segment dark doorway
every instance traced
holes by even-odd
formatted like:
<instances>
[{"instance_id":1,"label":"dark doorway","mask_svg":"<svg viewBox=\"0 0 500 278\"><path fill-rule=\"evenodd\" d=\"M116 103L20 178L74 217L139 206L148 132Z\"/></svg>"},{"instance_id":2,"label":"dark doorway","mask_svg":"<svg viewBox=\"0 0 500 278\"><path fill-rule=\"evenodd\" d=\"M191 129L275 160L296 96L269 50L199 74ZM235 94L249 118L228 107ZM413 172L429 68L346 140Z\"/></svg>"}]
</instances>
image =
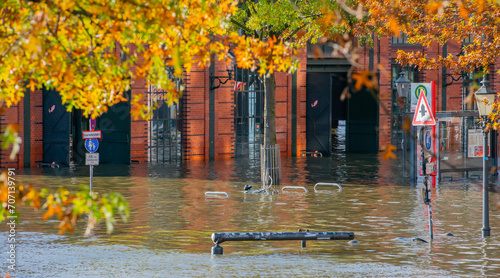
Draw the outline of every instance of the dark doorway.
<instances>
[{"instance_id":1,"label":"dark doorway","mask_svg":"<svg viewBox=\"0 0 500 278\"><path fill-rule=\"evenodd\" d=\"M78 109L74 109L71 114L72 119L72 123L71 146L71 153L70 157L71 163L78 165L85 165L85 153L87 152L85 148L82 131L89 130L89 119L82 116L82 110Z\"/></svg>"},{"instance_id":2,"label":"dark doorway","mask_svg":"<svg viewBox=\"0 0 500 278\"><path fill-rule=\"evenodd\" d=\"M338 133L339 121L344 121L346 118L346 102L341 100L341 96L347 84L346 73L308 73L307 76L306 126L306 136L307 142L306 149L311 152L318 151L325 155L330 155L333 149L337 150L342 148L336 145L342 141L336 140Z\"/></svg>"},{"instance_id":3,"label":"dark doorway","mask_svg":"<svg viewBox=\"0 0 500 278\"><path fill-rule=\"evenodd\" d=\"M43 94L43 163L55 163L64 166L69 166L70 156L70 113L66 111L66 107L62 103L61 96L57 91L44 89Z\"/></svg>"},{"instance_id":4,"label":"dark doorway","mask_svg":"<svg viewBox=\"0 0 500 278\"><path fill-rule=\"evenodd\" d=\"M377 100L378 91L370 90L364 87L359 91L355 91L351 88L351 95L349 99L348 97L346 132L346 151L354 153L376 153L379 149L378 130L378 118L379 108Z\"/></svg>"},{"instance_id":5,"label":"dark doorway","mask_svg":"<svg viewBox=\"0 0 500 278\"><path fill-rule=\"evenodd\" d=\"M129 101L121 102L110 107L106 113L97 118L96 125L96 130L101 130L102 137L99 140L99 147L98 151L100 164L130 164L130 133L131 127L130 106L130 92L123 94ZM88 124L88 119L86 121Z\"/></svg>"}]
</instances>

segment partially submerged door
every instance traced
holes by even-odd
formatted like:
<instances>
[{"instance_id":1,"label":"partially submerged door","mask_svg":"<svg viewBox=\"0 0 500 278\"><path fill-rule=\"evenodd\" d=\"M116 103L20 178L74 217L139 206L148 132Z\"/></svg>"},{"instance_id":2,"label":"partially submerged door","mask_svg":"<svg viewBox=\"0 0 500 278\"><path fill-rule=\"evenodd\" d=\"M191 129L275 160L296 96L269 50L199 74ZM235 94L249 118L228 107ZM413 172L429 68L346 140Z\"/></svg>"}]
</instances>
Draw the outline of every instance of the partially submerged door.
<instances>
[{"instance_id":1,"label":"partially submerged door","mask_svg":"<svg viewBox=\"0 0 500 278\"><path fill-rule=\"evenodd\" d=\"M66 107L62 103L60 94L54 90L44 90L43 93L43 163L56 163L63 166L68 166L70 157L69 149L70 145L70 113L66 111Z\"/></svg>"},{"instance_id":2,"label":"partially submerged door","mask_svg":"<svg viewBox=\"0 0 500 278\"><path fill-rule=\"evenodd\" d=\"M99 153L99 164L130 164L130 134L131 128L130 105L130 101L125 102L121 102L112 106L106 113L97 118L96 130L101 130L101 138L99 141L99 148L97 152ZM130 99L130 94L129 92L126 99Z\"/></svg>"},{"instance_id":3,"label":"partially submerged door","mask_svg":"<svg viewBox=\"0 0 500 278\"><path fill-rule=\"evenodd\" d=\"M331 155L331 80L330 73L308 73L306 86L307 90L306 113L306 151L318 151L325 155Z\"/></svg>"}]
</instances>

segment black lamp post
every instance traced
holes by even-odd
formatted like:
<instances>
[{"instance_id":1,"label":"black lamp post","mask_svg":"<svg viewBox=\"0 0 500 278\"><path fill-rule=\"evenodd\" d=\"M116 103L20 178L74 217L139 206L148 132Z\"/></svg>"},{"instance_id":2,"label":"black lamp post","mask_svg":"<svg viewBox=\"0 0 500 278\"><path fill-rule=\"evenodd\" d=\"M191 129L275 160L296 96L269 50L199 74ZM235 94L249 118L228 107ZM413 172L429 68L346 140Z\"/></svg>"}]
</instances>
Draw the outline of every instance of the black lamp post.
<instances>
[{"instance_id":1,"label":"black lamp post","mask_svg":"<svg viewBox=\"0 0 500 278\"><path fill-rule=\"evenodd\" d=\"M489 87L488 82L483 76L483 80L481 82L482 85L479 89L475 94L475 97L479 112L479 114L482 118L483 136L484 137L483 144L483 220L482 235L483 237L490 236L489 217L489 208L488 185L487 161L488 159L488 147L486 127L488 119L488 115L492 112L492 105L495 100L496 93L491 89Z\"/></svg>"},{"instance_id":2,"label":"black lamp post","mask_svg":"<svg viewBox=\"0 0 500 278\"><path fill-rule=\"evenodd\" d=\"M408 96L410 91L411 81L406 77L406 73L402 70L399 75L399 78L395 81L397 89L398 98L402 99L403 105L403 110L401 111L402 137L402 144L403 176L403 180L405 176L405 153L406 151L405 146L405 142L404 119L404 115L406 111L406 99Z\"/></svg>"}]
</instances>

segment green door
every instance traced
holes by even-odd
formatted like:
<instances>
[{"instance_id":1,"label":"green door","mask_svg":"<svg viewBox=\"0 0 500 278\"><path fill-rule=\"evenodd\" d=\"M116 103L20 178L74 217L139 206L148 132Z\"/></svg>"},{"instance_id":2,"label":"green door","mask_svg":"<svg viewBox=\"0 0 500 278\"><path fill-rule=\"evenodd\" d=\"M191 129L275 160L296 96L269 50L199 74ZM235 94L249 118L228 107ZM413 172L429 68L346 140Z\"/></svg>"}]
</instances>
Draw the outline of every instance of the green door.
<instances>
[{"instance_id":1,"label":"green door","mask_svg":"<svg viewBox=\"0 0 500 278\"><path fill-rule=\"evenodd\" d=\"M44 89L43 94L43 163L55 163L64 166L69 166L70 152L69 153L70 143L70 113L66 111L66 107L62 103L61 96L57 91Z\"/></svg>"},{"instance_id":2,"label":"green door","mask_svg":"<svg viewBox=\"0 0 500 278\"><path fill-rule=\"evenodd\" d=\"M99 141L99 148L97 152L99 153L99 164L130 164L130 144L131 128L130 105L130 101L126 102L121 102L112 106L107 112L97 119L96 130L101 130L101 138ZM126 96L128 100L131 97Z\"/></svg>"},{"instance_id":3,"label":"green door","mask_svg":"<svg viewBox=\"0 0 500 278\"><path fill-rule=\"evenodd\" d=\"M375 153L379 151L378 124L379 126L379 108L377 100L378 91L371 91L364 88L359 91L355 91L352 87L350 91L351 96L348 100L347 111L346 134L346 148L347 152L358 153Z\"/></svg>"}]
</instances>

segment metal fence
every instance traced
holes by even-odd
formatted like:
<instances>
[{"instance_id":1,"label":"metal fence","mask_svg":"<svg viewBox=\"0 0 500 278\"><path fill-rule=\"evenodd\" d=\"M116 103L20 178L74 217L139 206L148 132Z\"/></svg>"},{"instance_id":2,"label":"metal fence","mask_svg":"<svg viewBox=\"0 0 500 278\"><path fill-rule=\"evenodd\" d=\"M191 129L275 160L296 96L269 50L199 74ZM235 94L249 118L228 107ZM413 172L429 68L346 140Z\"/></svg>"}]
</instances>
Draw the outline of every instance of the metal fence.
<instances>
[{"instance_id":1,"label":"metal fence","mask_svg":"<svg viewBox=\"0 0 500 278\"><path fill-rule=\"evenodd\" d=\"M182 146L181 142L182 138L181 127L181 121L182 101L169 107L167 103L165 103L164 98L166 94L165 92L152 88L149 90L149 103L150 107L156 107L152 113L152 117L149 121L148 148L148 161L154 163L160 163L176 161L180 161L182 158Z\"/></svg>"},{"instance_id":2,"label":"metal fence","mask_svg":"<svg viewBox=\"0 0 500 278\"><path fill-rule=\"evenodd\" d=\"M261 175L262 187L265 188L269 187L273 185L279 185L281 182L281 164L280 145L276 144L275 146L264 147L264 145L260 145L261 169Z\"/></svg>"},{"instance_id":3,"label":"metal fence","mask_svg":"<svg viewBox=\"0 0 500 278\"><path fill-rule=\"evenodd\" d=\"M246 69L235 68L235 72L234 99L235 103L235 157L244 157L252 159L258 159L260 155L259 151L259 147L263 140L263 120L264 98L264 85L257 72Z\"/></svg>"}]
</instances>

